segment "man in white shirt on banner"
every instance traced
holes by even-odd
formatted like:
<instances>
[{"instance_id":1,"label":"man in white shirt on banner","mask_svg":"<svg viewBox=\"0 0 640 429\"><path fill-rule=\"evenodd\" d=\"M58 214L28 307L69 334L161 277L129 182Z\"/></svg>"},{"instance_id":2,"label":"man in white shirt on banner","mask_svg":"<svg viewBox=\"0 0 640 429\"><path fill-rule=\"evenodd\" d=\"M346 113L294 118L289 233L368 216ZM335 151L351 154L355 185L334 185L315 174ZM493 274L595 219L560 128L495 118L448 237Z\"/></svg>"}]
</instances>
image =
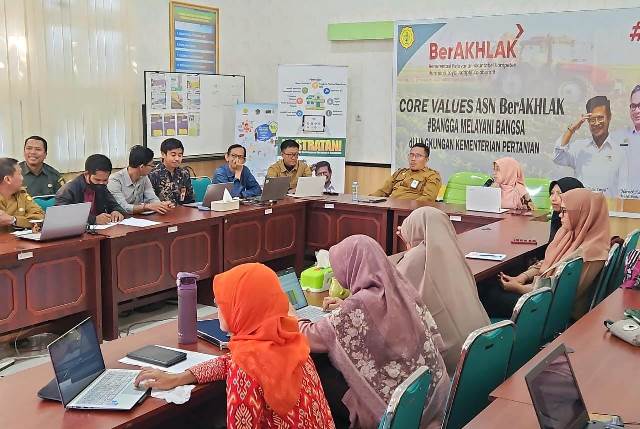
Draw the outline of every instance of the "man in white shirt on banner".
<instances>
[{"instance_id":1,"label":"man in white shirt on banner","mask_svg":"<svg viewBox=\"0 0 640 429\"><path fill-rule=\"evenodd\" d=\"M618 145L609 134L609 125L611 118L610 101L604 96L596 96L587 101L586 108L587 114L582 115L578 121L568 127L564 134L557 140L554 150L554 163L563 166L574 168L574 176L590 189L602 192L608 197L616 197L619 193L619 172L623 156ZM586 120L589 124L591 138L579 139L571 141L573 136Z\"/></svg>"},{"instance_id":2,"label":"man in white shirt on banner","mask_svg":"<svg viewBox=\"0 0 640 429\"><path fill-rule=\"evenodd\" d=\"M629 104L629 108L630 118L632 122L631 126L615 132L615 141L619 143L620 149L623 155L623 160L620 172L620 196L623 198L640 198L640 85L636 85L631 92Z\"/></svg>"}]
</instances>

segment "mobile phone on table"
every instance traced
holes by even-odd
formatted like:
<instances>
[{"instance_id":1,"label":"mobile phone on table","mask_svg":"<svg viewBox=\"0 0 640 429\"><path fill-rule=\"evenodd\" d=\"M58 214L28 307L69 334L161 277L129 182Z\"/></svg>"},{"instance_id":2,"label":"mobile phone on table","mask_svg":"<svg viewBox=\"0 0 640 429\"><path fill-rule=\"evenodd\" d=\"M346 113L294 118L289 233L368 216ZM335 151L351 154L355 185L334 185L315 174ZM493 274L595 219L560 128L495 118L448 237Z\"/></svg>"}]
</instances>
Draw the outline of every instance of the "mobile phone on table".
<instances>
[{"instance_id":1,"label":"mobile phone on table","mask_svg":"<svg viewBox=\"0 0 640 429\"><path fill-rule=\"evenodd\" d=\"M625 309L624 314L626 317L630 317L631 318L640 324L640 309L636 309L628 308L629 309Z\"/></svg>"}]
</instances>

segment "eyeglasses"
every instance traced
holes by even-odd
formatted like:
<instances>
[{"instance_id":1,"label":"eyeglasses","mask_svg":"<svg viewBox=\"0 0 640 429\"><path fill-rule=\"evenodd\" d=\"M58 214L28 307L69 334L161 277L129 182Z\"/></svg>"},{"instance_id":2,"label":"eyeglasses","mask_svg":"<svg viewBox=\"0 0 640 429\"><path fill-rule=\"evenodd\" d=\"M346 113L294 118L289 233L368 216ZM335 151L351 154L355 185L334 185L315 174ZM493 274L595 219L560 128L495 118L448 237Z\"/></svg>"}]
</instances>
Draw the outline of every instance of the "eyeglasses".
<instances>
[{"instance_id":1,"label":"eyeglasses","mask_svg":"<svg viewBox=\"0 0 640 429\"><path fill-rule=\"evenodd\" d=\"M291 158L297 158L299 156L299 152L290 153L282 152L282 155Z\"/></svg>"},{"instance_id":2,"label":"eyeglasses","mask_svg":"<svg viewBox=\"0 0 640 429\"><path fill-rule=\"evenodd\" d=\"M636 104L637 103L630 103L629 107L631 111L632 110L640 109L640 103Z\"/></svg>"},{"instance_id":3,"label":"eyeglasses","mask_svg":"<svg viewBox=\"0 0 640 429\"><path fill-rule=\"evenodd\" d=\"M240 162L245 162L243 161L247 158L246 157L242 155L232 154L230 156L231 158L236 160Z\"/></svg>"},{"instance_id":4,"label":"eyeglasses","mask_svg":"<svg viewBox=\"0 0 640 429\"><path fill-rule=\"evenodd\" d=\"M591 125L598 125L606 122L606 117L604 116L593 116L588 119L588 123Z\"/></svg>"},{"instance_id":5,"label":"eyeglasses","mask_svg":"<svg viewBox=\"0 0 640 429\"><path fill-rule=\"evenodd\" d=\"M408 155L408 159L418 159L425 158L426 156L422 154L416 153L409 153Z\"/></svg>"}]
</instances>

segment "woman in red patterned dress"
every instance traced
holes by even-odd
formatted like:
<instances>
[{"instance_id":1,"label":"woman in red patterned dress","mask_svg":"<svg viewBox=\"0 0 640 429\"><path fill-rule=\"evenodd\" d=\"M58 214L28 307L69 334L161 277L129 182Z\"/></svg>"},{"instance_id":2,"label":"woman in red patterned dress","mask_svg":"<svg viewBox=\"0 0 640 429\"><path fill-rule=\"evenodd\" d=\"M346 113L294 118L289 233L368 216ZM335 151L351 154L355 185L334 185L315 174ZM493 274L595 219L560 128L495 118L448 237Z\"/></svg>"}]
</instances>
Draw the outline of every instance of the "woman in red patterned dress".
<instances>
[{"instance_id":1,"label":"woman in red patterned dress","mask_svg":"<svg viewBox=\"0 0 640 429\"><path fill-rule=\"evenodd\" d=\"M309 345L304 336L300 333L296 319L289 314L289 301L281 288L276 274L266 266L256 263L238 266L215 277L213 289L218 307L221 327L232 335L229 343L230 353L195 366L180 374L171 374L156 370L143 369L136 380L136 384L144 381L150 388L171 389L180 385L226 380L227 404L227 428L284 428L335 429L334 424L324 392L314 364L309 355Z\"/></svg>"}]
</instances>

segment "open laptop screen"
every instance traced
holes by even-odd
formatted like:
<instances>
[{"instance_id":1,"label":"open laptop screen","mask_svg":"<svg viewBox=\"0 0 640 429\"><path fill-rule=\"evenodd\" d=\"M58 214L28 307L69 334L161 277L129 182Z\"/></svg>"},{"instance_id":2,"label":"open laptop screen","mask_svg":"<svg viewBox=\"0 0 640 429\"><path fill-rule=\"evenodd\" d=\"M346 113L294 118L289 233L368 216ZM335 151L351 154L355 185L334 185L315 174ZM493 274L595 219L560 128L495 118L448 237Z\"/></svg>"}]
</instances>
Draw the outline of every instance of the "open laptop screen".
<instances>
[{"instance_id":1,"label":"open laptop screen","mask_svg":"<svg viewBox=\"0 0 640 429\"><path fill-rule=\"evenodd\" d=\"M65 406L70 402L105 370L105 366L99 345L94 325L89 317L50 344L48 348L63 404Z\"/></svg>"},{"instance_id":2,"label":"open laptop screen","mask_svg":"<svg viewBox=\"0 0 640 429\"><path fill-rule=\"evenodd\" d=\"M526 378L527 383L541 428L546 429L559 429L584 428L588 421L588 414L571 367L564 345L561 345L528 374Z\"/></svg>"},{"instance_id":3,"label":"open laptop screen","mask_svg":"<svg viewBox=\"0 0 640 429\"><path fill-rule=\"evenodd\" d=\"M293 307L297 310L309 306L307 302L294 269L291 268L278 273L279 280L282 288Z\"/></svg>"}]
</instances>

